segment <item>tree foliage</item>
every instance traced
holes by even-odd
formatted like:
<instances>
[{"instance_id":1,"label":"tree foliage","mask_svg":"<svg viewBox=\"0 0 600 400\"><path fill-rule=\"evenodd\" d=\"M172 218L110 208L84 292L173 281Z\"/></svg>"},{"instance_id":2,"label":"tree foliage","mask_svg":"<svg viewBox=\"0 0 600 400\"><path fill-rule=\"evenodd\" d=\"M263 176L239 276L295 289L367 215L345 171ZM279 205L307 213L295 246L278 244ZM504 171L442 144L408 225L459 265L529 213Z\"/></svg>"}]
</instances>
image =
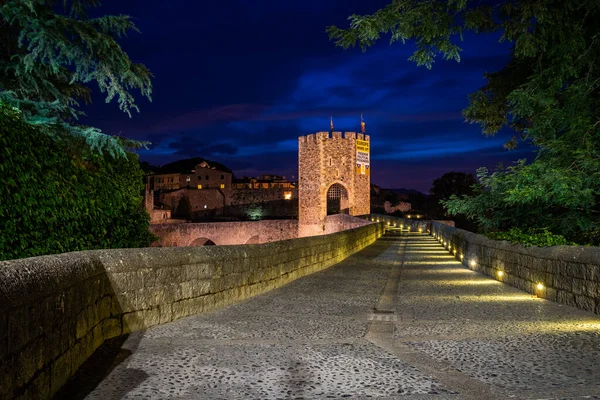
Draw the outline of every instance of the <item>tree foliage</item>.
<instances>
[{"instance_id":1,"label":"tree foliage","mask_svg":"<svg viewBox=\"0 0 600 400\"><path fill-rule=\"evenodd\" d=\"M139 89L142 95L150 99L151 91L151 73L143 64L133 63L116 41L128 32L137 30L129 16L121 15L90 18L86 10L100 5L99 0L0 0L0 102L21 109L26 122L39 126L39 132L51 135L61 132L75 138L83 138L90 147L101 152L106 149L111 155L125 156L125 146L145 145L104 134L96 128L77 125L77 118L83 114L77 109L81 102L91 102L91 90L88 84L95 83L99 90L106 95L106 103L116 99L120 109L130 115L132 110L138 110L131 90Z\"/></svg>"},{"instance_id":2,"label":"tree foliage","mask_svg":"<svg viewBox=\"0 0 600 400\"><path fill-rule=\"evenodd\" d=\"M500 40L512 43L511 60L502 70L486 75L487 84L469 97L469 104L463 113L468 122L480 124L485 135L494 135L504 128L511 128L516 135L504 146L512 150L522 138L537 148L537 157L529 166L523 160L508 168L500 168L490 175L486 170L479 170L480 193L475 196L456 197L445 204L451 213L461 212L478 221L485 229L507 229L512 226L547 228L572 240L575 236L593 235L600 227L600 24L600 3L596 0L567 1L559 0L493 0L489 1L453 0L393 0L390 5L370 15L351 15L349 29L328 28L331 39L344 48L358 45L365 49L380 39L382 34L389 34L392 42L414 40L417 49L410 59L431 69L437 55L460 61L460 48L457 43L467 31L482 33L500 32Z\"/></svg>"},{"instance_id":3,"label":"tree foliage","mask_svg":"<svg viewBox=\"0 0 600 400\"><path fill-rule=\"evenodd\" d=\"M88 149L85 153L73 153L68 144L39 133L37 127L26 123L20 111L0 105L0 173L2 180L0 187L0 260L59 253L78 250L148 246L154 239L149 230L149 216L142 207L143 175L138 164L137 155L127 152L125 157L114 158Z\"/></svg>"},{"instance_id":4,"label":"tree foliage","mask_svg":"<svg viewBox=\"0 0 600 400\"><path fill-rule=\"evenodd\" d=\"M545 247L561 245L573 245L574 243L568 241L561 235L552 234L547 228L539 229L529 229L524 231L519 228L512 228L508 231L498 232L491 232L486 234L490 239L497 240L505 240L517 244L521 244L527 247L534 246L541 247Z\"/></svg>"},{"instance_id":5,"label":"tree foliage","mask_svg":"<svg viewBox=\"0 0 600 400\"><path fill-rule=\"evenodd\" d=\"M467 195L469 196L474 194L473 186L478 183L473 175L462 172L449 172L434 180L432 188L430 190L430 198L435 202L438 207L438 212L443 216L444 210L439 201L449 199L452 195L460 197Z\"/></svg>"}]
</instances>

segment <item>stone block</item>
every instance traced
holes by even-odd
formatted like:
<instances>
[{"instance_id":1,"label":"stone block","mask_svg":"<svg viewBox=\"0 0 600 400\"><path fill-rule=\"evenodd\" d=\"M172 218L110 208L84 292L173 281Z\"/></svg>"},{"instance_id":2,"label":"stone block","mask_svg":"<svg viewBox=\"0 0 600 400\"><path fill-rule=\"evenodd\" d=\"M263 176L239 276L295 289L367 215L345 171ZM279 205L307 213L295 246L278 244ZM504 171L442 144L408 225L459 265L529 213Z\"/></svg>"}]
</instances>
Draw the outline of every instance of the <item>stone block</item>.
<instances>
[{"instance_id":1,"label":"stone block","mask_svg":"<svg viewBox=\"0 0 600 400\"><path fill-rule=\"evenodd\" d=\"M186 299L194 297L193 292L193 282L191 281L185 281L187 282L183 282L180 284L181 296L182 299Z\"/></svg>"},{"instance_id":2,"label":"stone block","mask_svg":"<svg viewBox=\"0 0 600 400\"><path fill-rule=\"evenodd\" d=\"M557 302L563 304L574 307L576 307L575 296L574 294L568 291L561 290L557 290Z\"/></svg>"},{"instance_id":3,"label":"stone block","mask_svg":"<svg viewBox=\"0 0 600 400\"><path fill-rule=\"evenodd\" d=\"M19 378L15 386L23 386L33 378L43 367L45 363L44 355L46 354L43 346L45 343L39 338L28 343L19 353L16 357L16 363L15 368L19 373Z\"/></svg>"},{"instance_id":4,"label":"stone block","mask_svg":"<svg viewBox=\"0 0 600 400\"><path fill-rule=\"evenodd\" d=\"M71 358L71 371L76 371L91 355L96 349L93 345L93 336L91 332L85 336L81 338L78 342L76 342L72 349Z\"/></svg>"},{"instance_id":5,"label":"stone block","mask_svg":"<svg viewBox=\"0 0 600 400\"><path fill-rule=\"evenodd\" d=\"M28 386L24 394L24 398L29 399L46 399L50 398L51 392L50 382L51 382L50 376L50 372L49 367L39 373L34 379Z\"/></svg>"},{"instance_id":6,"label":"stone block","mask_svg":"<svg viewBox=\"0 0 600 400\"><path fill-rule=\"evenodd\" d=\"M111 315L121 315L121 314L135 311L138 309L134 306L135 296L135 292L124 292L122 293L118 293L113 296L111 302Z\"/></svg>"},{"instance_id":7,"label":"stone block","mask_svg":"<svg viewBox=\"0 0 600 400\"><path fill-rule=\"evenodd\" d=\"M572 292L577 295L582 295L584 292L584 280L577 278L571 278L572 288Z\"/></svg>"},{"instance_id":8,"label":"stone block","mask_svg":"<svg viewBox=\"0 0 600 400\"><path fill-rule=\"evenodd\" d=\"M172 303L181 299L182 297L181 292L181 288L178 282L177 283L173 283L167 284L164 285L164 302L167 303Z\"/></svg>"},{"instance_id":9,"label":"stone block","mask_svg":"<svg viewBox=\"0 0 600 400\"><path fill-rule=\"evenodd\" d=\"M572 290L572 282L570 277L563 275L554 275L553 284L552 286L563 291L566 291L571 292Z\"/></svg>"},{"instance_id":10,"label":"stone block","mask_svg":"<svg viewBox=\"0 0 600 400\"><path fill-rule=\"evenodd\" d=\"M0 360L4 360L8 353L8 313L2 313L0 316Z\"/></svg>"},{"instance_id":11,"label":"stone block","mask_svg":"<svg viewBox=\"0 0 600 400\"><path fill-rule=\"evenodd\" d=\"M28 308L21 308L8 313L7 336L7 341L8 351L13 354L17 352L31 339L33 334L29 315L27 313Z\"/></svg>"},{"instance_id":12,"label":"stone block","mask_svg":"<svg viewBox=\"0 0 600 400\"><path fill-rule=\"evenodd\" d=\"M200 279L202 280L197 280L192 282L192 296L190 297L199 297L211 293L211 292L213 288L212 284L212 280L206 279Z\"/></svg>"},{"instance_id":13,"label":"stone block","mask_svg":"<svg viewBox=\"0 0 600 400\"><path fill-rule=\"evenodd\" d=\"M72 354L72 350L68 350L52 363L50 367L51 381L51 387L50 389L52 393L56 393L67 381L71 375L72 360L71 359Z\"/></svg>"},{"instance_id":14,"label":"stone block","mask_svg":"<svg viewBox=\"0 0 600 400\"><path fill-rule=\"evenodd\" d=\"M158 307L160 311L160 324L164 324L169 322L173 320L172 304L168 303L170 304L165 304L158 306Z\"/></svg>"},{"instance_id":15,"label":"stone block","mask_svg":"<svg viewBox=\"0 0 600 400\"><path fill-rule=\"evenodd\" d=\"M544 289L544 294L542 297L548 300L557 302L557 290L553 288L549 287L546 287L545 291Z\"/></svg>"},{"instance_id":16,"label":"stone block","mask_svg":"<svg viewBox=\"0 0 600 400\"><path fill-rule=\"evenodd\" d=\"M591 275L585 265L586 264L582 264L569 262L566 266L567 274L572 277L580 279L592 279Z\"/></svg>"},{"instance_id":17,"label":"stone block","mask_svg":"<svg viewBox=\"0 0 600 400\"><path fill-rule=\"evenodd\" d=\"M112 300L110 296L106 296L98 301L97 305L98 313L98 320L100 321L110 317L111 313L111 302Z\"/></svg>"},{"instance_id":18,"label":"stone block","mask_svg":"<svg viewBox=\"0 0 600 400\"><path fill-rule=\"evenodd\" d=\"M54 359L65 352L68 348L68 347L64 340L61 340L61 330L58 325L51 330L47 331L44 337L44 343L43 347L44 353L43 359L47 361Z\"/></svg>"},{"instance_id":19,"label":"stone block","mask_svg":"<svg viewBox=\"0 0 600 400\"><path fill-rule=\"evenodd\" d=\"M112 317L114 318L109 318L102 321L102 335L104 340L120 336L122 333L122 323L120 317Z\"/></svg>"},{"instance_id":20,"label":"stone block","mask_svg":"<svg viewBox=\"0 0 600 400\"><path fill-rule=\"evenodd\" d=\"M123 314L122 319L123 333L127 333L146 329L152 326L158 325L160 320L160 309L157 307L152 309Z\"/></svg>"},{"instance_id":21,"label":"stone block","mask_svg":"<svg viewBox=\"0 0 600 400\"><path fill-rule=\"evenodd\" d=\"M584 280L583 283L583 294L586 296L598 299L599 297L600 299L600 283L590 280Z\"/></svg>"},{"instance_id":22,"label":"stone block","mask_svg":"<svg viewBox=\"0 0 600 400\"><path fill-rule=\"evenodd\" d=\"M79 339L88 334L93 324L90 323L92 318L90 315L93 311L93 307L88 307L83 310L77 315L76 320L76 339Z\"/></svg>"},{"instance_id":23,"label":"stone block","mask_svg":"<svg viewBox=\"0 0 600 400\"><path fill-rule=\"evenodd\" d=\"M92 329L92 334L93 338L92 345L94 349L96 349L101 346L104 341L103 330L103 322L99 322L99 323L95 325Z\"/></svg>"},{"instance_id":24,"label":"stone block","mask_svg":"<svg viewBox=\"0 0 600 400\"><path fill-rule=\"evenodd\" d=\"M594 312L596 308L597 302L595 299L582 295L575 295L575 301L576 307L584 310Z\"/></svg>"}]
</instances>

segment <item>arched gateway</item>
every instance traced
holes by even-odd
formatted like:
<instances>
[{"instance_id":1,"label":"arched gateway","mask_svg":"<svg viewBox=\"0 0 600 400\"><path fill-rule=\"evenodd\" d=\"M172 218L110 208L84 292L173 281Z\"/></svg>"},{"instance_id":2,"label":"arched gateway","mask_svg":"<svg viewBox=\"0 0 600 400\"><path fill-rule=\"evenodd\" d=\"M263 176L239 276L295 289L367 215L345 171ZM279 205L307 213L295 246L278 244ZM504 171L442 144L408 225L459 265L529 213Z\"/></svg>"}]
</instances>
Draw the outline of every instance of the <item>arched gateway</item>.
<instances>
[{"instance_id":1,"label":"arched gateway","mask_svg":"<svg viewBox=\"0 0 600 400\"><path fill-rule=\"evenodd\" d=\"M339 132L321 132L299 137L299 237L322 234L325 230L325 218L328 214L341 213L352 215L362 215L370 213L370 162L369 158L370 136L361 133L349 132L343 133Z\"/></svg>"}]
</instances>

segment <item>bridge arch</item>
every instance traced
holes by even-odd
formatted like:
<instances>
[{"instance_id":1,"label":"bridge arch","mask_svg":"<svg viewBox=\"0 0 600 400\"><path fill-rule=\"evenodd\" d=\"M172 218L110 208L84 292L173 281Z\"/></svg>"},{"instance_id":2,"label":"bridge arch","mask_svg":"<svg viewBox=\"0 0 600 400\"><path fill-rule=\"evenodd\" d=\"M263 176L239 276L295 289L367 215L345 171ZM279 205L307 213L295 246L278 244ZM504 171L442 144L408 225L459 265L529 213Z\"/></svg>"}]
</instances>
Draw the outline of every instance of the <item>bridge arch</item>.
<instances>
[{"instance_id":1,"label":"bridge arch","mask_svg":"<svg viewBox=\"0 0 600 400\"><path fill-rule=\"evenodd\" d=\"M258 244L260 243L260 239L259 235L254 235L247 240L245 244Z\"/></svg>"},{"instance_id":2,"label":"bridge arch","mask_svg":"<svg viewBox=\"0 0 600 400\"><path fill-rule=\"evenodd\" d=\"M217 244L213 241L205 237L200 237L202 238L198 238L191 242L189 246L191 247L195 247L208 246L215 245Z\"/></svg>"}]
</instances>

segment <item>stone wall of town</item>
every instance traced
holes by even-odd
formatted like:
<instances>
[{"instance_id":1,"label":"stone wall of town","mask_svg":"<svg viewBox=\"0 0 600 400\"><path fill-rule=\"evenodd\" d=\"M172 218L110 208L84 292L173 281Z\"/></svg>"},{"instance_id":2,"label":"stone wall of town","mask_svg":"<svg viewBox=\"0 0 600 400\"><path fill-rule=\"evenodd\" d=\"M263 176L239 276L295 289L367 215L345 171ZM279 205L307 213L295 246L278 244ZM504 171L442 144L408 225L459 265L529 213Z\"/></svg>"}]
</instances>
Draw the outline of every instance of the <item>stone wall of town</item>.
<instances>
[{"instance_id":1,"label":"stone wall of town","mask_svg":"<svg viewBox=\"0 0 600 400\"><path fill-rule=\"evenodd\" d=\"M312 273L328 268L372 243L384 233L384 224L371 224L354 229L333 234L256 245L129 249L86 251L0 262L0 398L49 398L58 391L92 353L107 339L211 310L260 294Z\"/></svg>"},{"instance_id":2,"label":"stone wall of town","mask_svg":"<svg viewBox=\"0 0 600 400\"><path fill-rule=\"evenodd\" d=\"M370 175L356 173L356 139L370 141L370 136L347 131L344 135L340 132L321 132L299 137L298 147L299 151L299 218L300 222L299 231L299 236L305 236L322 234L325 230L324 220L327 215L327 192L331 185L336 183L341 185L346 189L348 196L348 211L350 215L363 215L370 212Z\"/></svg>"},{"instance_id":3,"label":"stone wall of town","mask_svg":"<svg viewBox=\"0 0 600 400\"><path fill-rule=\"evenodd\" d=\"M600 314L600 247L564 246L542 247L526 247L503 241L490 240L484 236L435 222L431 222L431 232L453 255L456 250L456 256L465 266L525 291L552 301Z\"/></svg>"},{"instance_id":4,"label":"stone wall of town","mask_svg":"<svg viewBox=\"0 0 600 400\"><path fill-rule=\"evenodd\" d=\"M276 218L298 218L298 188L234 188L231 193L231 205L227 207L224 214L230 216L247 219ZM292 198L286 199L286 194L290 194Z\"/></svg>"}]
</instances>

